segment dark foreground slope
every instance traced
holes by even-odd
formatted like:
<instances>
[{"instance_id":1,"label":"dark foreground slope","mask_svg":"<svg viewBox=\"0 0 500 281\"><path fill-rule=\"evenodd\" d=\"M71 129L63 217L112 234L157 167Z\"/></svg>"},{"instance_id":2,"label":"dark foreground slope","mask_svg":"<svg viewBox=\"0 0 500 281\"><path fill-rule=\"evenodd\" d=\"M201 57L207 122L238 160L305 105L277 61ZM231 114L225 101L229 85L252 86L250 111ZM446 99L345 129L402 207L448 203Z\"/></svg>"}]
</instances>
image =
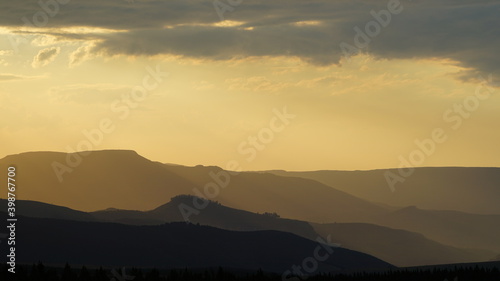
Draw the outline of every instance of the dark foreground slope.
<instances>
[{"instance_id":1,"label":"dark foreground slope","mask_svg":"<svg viewBox=\"0 0 500 281\"><path fill-rule=\"evenodd\" d=\"M50 264L62 264L66 263L86 265L156 267L160 268L185 267L193 268L221 266L227 268L236 268L254 270L261 268L266 271L283 272L295 265L302 265L306 258L314 257L315 248L320 247L319 254L329 256L325 261L318 261L318 271L329 271L352 269L389 268L391 265L369 255L345 249L325 246L289 233L274 231L236 232L183 223L173 223L154 226L135 226L109 223L81 222L62 220L19 217L16 231L18 244L16 255L20 263L42 262ZM2 213L1 217L5 218L6 214Z\"/></svg>"}]
</instances>

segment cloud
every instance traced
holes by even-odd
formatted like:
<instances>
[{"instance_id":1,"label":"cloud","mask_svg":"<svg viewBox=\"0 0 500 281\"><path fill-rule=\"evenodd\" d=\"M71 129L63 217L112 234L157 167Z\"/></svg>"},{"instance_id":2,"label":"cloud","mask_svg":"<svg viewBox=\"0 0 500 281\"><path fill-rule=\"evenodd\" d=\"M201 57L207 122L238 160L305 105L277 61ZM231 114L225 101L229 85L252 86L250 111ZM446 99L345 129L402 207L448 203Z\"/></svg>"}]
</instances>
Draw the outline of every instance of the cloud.
<instances>
[{"instance_id":1,"label":"cloud","mask_svg":"<svg viewBox=\"0 0 500 281\"><path fill-rule=\"evenodd\" d=\"M69 61L69 65L70 67L74 67L82 63L87 60L91 59L93 56L91 53L92 46L91 44L87 44L85 45L80 47L72 53L70 54Z\"/></svg>"},{"instance_id":2,"label":"cloud","mask_svg":"<svg viewBox=\"0 0 500 281\"><path fill-rule=\"evenodd\" d=\"M233 10L224 14L229 24L221 23L211 1L201 0L174 0L170 1L152 0L136 2L88 0L83 3L74 1L60 6L57 14L49 19L44 28L53 29L48 34L75 40L100 40L92 49L76 52L74 63L79 63L78 58L90 53L96 54L138 56L173 55L214 60L222 60L252 57L281 56L298 58L315 65L339 64L343 55L339 45L344 42L354 46L355 26L364 30L367 23L374 21L371 11L377 12L387 7L388 0L353 0L349 1L333 0L277 0L273 1L263 0L244 1ZM413 1L401 0L403 11L398 14L392 14L390 23L380 31L362 51L381 59L438 58L452 60L468 71L461 74L460 79L466 79L481 73L492 73L500 76L500 58L497 54L500 44L500 20L498 16L500 2L489 0L445 0L441 1L425 0ZM0 5L0 26L15 28L23 23L18 19L24 17L33 22L33 15L38 11L43 11L35 0L28 0L21 5L13 1L3 1ZM86 33L57 31L63 28L83 27L111 30L107 32ZM41 28L30 28L41 32Z\"/></svg>"},{"instance_id":3,"label":"cloud","mask_svg":"<svg viewBox=\"0 0 500 281\"><path fill-rule=\"evenodd\" d=\"M128 32L102 36L102 40L94 48L95 52L113 55L117 54L138 56L143 55L149 56L165 54L179 55L189 57L216 60L228 60L237 58L275 56L298 57L315 64L322 65L338 63L341 55L340 50L333 40L323 40L327 36L324 32L313 27L286 27L280 26L258 27L248 30L236 28L203 26L182 26L177 28L165 29L133 30Z\"/></svg>"},{"instance_id":4,"label":"cloud","mask_svg":"<svg viewBox=\"0 0 500 281\"><path fill-rule=\"evenodd\" d=\"M57 56L60 52L60 48L58 47L51 47L39 51L37 55L35 56L33 60L32 65L33 68L37 68L45 66L54 61Z\"/></svg>"},{"instance_id":5,"label":"cloud","mask_svg":"<svg viewBox=\"0 0 500 281\"><path fill-rule=\"evenodd\" d=\"M57 38L56 36L48 35L42 35L34 38L31 42L32 45L38 47L45 47L49 46L54 45L57 43Z\"/></svg>"}]
</instances>

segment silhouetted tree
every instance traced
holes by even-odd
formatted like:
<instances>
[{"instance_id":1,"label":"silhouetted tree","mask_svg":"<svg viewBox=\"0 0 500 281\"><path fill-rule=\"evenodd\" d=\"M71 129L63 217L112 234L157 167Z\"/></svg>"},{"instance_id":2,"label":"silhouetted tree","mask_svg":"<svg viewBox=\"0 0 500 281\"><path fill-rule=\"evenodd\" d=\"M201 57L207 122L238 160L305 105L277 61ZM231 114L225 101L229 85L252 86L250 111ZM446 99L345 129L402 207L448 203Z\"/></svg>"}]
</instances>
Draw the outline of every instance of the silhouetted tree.
<instances>
[{"instance_id":1,"label":"silhouetted tree","mask_svg":"<svg viewBox=\"0 0 500 281\"><path fill-rule=\"evenodd\" d=\"M84 266L83 265L80 271L79 278L78 280L81 281L91 281L91 277L90 273L86 267Z\"/></svg>"},{"instance_id":2,"label":"silhouetted tree","mask_svg":"<svg viewBox=\"0 0 500 281\"><path fill-rule=\"evenodd\" d=\"M30 280L37 281L45 281L45 268L44 266L40 261L37 265L33 264L30 275L29 276Z\"/></svg>"},{"instance_id":3,"label":"silhouetted tree","mask_svg":"<svg viewBox=\"0 0 500 281\"><path fill-rule=\"evenodd\" d=\"M133 281L144 281L144 278L142 270L137 268L132 268L129 275L134 277Z\"/></svg>"},{"instance_id":4,"label":"silhouetted tree","mask_svg":"<svg viewBox=\"0 0 500 281\"><path fill-rule=\"evenodd\" d=\"M101 267L100 268L95 270L94 276L92 280L95 281L109 281L110 279L107 274L105 270Z\"/></svg>"},{"instance_id":5,"label":"silhouetted tree","mask_svg":"<svg viewBox=\"0 0 500 281\"><path fill-rule=\"evenodd\" d=\"M275 212L265 212L264 215L274 218L280 218L280 215Z\"/></svg>"},{"instance_id":6,"label":"silhouetted tree","mask_svg":"<svg viewBox=\"0 0 500 281\"><path fill-rule=\"evenodd\" d=\"M155 268L154 268L147 274L145 280L148 281L161 281L160 276L160 275L159 271Z\"/></svg>"},{"instance_id":7,"label":"silhouetted tree","mask_svg":"<svg viewBox=\"0 0 500 281\"><path fill-rule=\"evenodd\" d=\"M69 264L67 262L64 268L62 273L62 277L61 280L64 281L72 281L76 280L76 274L73 273L71 268Z\"/></svg>"}]
</instances>

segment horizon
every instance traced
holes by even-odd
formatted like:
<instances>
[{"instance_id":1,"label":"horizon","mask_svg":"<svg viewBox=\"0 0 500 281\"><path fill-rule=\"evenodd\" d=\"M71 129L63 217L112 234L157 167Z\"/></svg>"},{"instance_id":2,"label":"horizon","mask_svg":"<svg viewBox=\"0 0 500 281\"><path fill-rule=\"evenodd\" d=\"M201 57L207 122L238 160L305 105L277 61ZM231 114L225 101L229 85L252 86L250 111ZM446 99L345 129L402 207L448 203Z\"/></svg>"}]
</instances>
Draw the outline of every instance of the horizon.
<instances>
[{"instance_id":1,"label":"horizon","mask_svg":"<svg viewBox=\"0 0 500 281\"><path fill-rule=\"evenodd\" d=\"M198 166L209 167L215 167L220 168L227 171L232 171L237 172L236 170L232 170L225 168L227 167L207 163L191 164L175 163L157 159L153 159L149 158L134 150L128 149L98 149L100 150L66 152L62 151L28 151L5 155L1 159L5 158L9 156L18 155L28 153L61 153L65 154L74 153L83 154L96 152L119 151L129 152L133 152L142 157L148 160L153 162L157 162L168 165L180 166L193 168ZM278 168L274 168L262 170L247 170L241 169L240 172L257 172L276 171L299 172L315 172L328 171L351 172L364 172L384 170L396 170L402 167L390 167L388 168L358 169L327 169L329 168L314 170L289 170ZM415 169L426 168L500 168L500 166L404 166L404 168L411 168Z\"/></svg>"}]
</instances>

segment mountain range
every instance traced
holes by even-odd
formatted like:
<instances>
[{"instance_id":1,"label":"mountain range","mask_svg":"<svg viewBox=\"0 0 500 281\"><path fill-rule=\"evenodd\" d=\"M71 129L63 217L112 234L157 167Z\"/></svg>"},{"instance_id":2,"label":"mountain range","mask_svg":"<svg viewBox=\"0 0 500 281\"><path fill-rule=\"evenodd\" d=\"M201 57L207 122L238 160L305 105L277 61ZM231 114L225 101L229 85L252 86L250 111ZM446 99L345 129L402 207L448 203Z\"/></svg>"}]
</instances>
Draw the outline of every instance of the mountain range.
<instances>
[{"instance_id":1,"label":"mountain range","mask_svg":"<svg viewBox=\"0 0 500 281\"><path fill-rule=\"evenodd\" d=\"M77 263L91 262L90 245L102 243L92 234L100 228L106 229L106 242L110 250L150 232L152 236L144 241L144 247L156 253L155 259L171 265L202 266L203 260L230 267L250 269L264 267L272 271L279 271L307 256L304 249L318 244L318 239L340 245L341 253L345 253L344 261L326 262L320 266L327 271L335 267L345 269L358 268L354 260L359 259L361 267L414 266L496 260L500 252L500 211L497 203L500 198L500 168L419 168L392 192L387 185L384 174L397 173L397 169L367 171L324 171L302 172L272 171L238 172L225 170L214 166L200 166L190 167L151 161L133 151L117 150L107 150L82 153L32 152L10 155L0 160L1 170L13 164L17 171L17 214L27 221L23 232L40 234L41 240L28 238L41 244L23 254L41 258L53 263L65 263L56 257L67 256ZM154 251L154 243L171 252L181 251L173 241L155 240L171 231L188 236L198 234L198 239L208 239L218 245L227 245L215 237L219 230L233 243L242 243L246 239L260 241L253 245L258 254L235 258L233 252L227 252L227 258L215 259L209 255L217 249L206 246L207 254L200 256L199 263L184 256L174 256L182 263L176 263L167 254ZM62 230L65 224L79 230L83 235L64 229L70 240L56 235L54 239L40 227L44 224ZM71 238L77 241L84 239L86 247L77 249L86 253L79 258L64 251L64 243L70 243ZM38 256L34 249L40 249L58 241L62 243L60 252ZM280 239L301 245L297 251L285 250L289 258L282 256L285 245L273 240ZM280 261L275 263L258 263L261 255L272 257ZM195 211L190 213L188 227L181 206ZM112 265L111 254L102 258L101 263ZM112 236L120 237L122 230L126 230L121 242L113 241ZM132 264L140 261L128 256ZM152 259L150 265L161 266ZM0 180L4 181L6 175L0 174ZM199 209L200 201L207 205ZM130 252L138 255L138 248ZM243 246L239 250L251 251ZM244 259L251 261L245 266Z\"/></svg>"}]
</instances>

